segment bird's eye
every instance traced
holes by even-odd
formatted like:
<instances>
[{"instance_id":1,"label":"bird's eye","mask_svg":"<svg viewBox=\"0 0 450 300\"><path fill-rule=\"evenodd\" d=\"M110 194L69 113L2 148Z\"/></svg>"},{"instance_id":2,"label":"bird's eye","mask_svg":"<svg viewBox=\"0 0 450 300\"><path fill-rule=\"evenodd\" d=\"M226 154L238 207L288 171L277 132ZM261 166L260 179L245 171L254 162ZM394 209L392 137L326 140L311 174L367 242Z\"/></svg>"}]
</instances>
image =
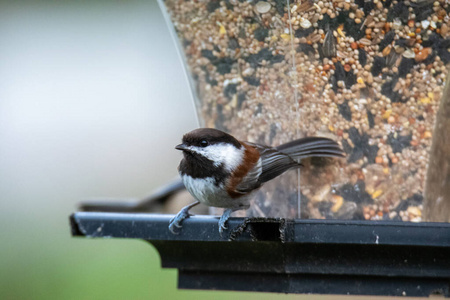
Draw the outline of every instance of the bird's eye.
<instances>
[{"instance_id":1,"label":"bird's eye","mask_svg":"<svg viewBox=\"0 0 450 300\"><path fill-rule=\"evenodd\" d=\"M206 140L202 140L201 139L200 144L201 147L205 147L209 145L208 141Z\"/></svg>"}]
</instances>

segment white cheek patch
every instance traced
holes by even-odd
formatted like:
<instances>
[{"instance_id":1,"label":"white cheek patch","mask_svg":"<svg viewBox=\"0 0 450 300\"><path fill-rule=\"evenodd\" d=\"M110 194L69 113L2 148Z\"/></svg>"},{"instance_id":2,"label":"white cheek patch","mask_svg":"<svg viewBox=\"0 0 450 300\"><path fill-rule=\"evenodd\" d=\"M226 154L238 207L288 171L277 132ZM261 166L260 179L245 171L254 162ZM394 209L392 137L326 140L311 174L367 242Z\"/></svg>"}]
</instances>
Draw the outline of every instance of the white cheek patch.
<instances>
[{"instance_id":1,"label":"white cheek patch","mask_svg":"<svg viewBox=\"0 0 450 300\"><path fill-rule=\"evenodd\" d=\"M195 152L214 162L214 165L217 167L223 165L227 171L231 171L238 167L241 164L244 153L244 148L242 147L238 149L232 145L223 143L211 145L207 147L201 147L191 146L190 149Z\"/></svg>"}]
</instances>

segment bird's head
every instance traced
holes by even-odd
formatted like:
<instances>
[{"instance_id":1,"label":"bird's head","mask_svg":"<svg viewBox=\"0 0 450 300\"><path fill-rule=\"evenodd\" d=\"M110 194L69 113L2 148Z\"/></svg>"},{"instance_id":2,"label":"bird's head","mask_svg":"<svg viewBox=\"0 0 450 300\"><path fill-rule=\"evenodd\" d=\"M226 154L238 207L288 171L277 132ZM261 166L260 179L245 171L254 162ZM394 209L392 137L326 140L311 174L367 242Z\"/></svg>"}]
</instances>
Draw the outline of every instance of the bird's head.
<instances>
[{"instance_id":1,"label":"bird's head","mask_svg":"<svg viewBox=\"0 0 450 300\"><path fill-rule=\"evenodd\" d=\"M242 161L244 153L244 148L239 141L232 136L226 133L216 129L206 128L202 128L191 131L183 136L182 143L176 146L175 149L183 151L184 158L192 162L197 161L200 163L206 159L212 162L215 167L223 166L228 171L233 171Z\"/></svg>"}]
</instances>

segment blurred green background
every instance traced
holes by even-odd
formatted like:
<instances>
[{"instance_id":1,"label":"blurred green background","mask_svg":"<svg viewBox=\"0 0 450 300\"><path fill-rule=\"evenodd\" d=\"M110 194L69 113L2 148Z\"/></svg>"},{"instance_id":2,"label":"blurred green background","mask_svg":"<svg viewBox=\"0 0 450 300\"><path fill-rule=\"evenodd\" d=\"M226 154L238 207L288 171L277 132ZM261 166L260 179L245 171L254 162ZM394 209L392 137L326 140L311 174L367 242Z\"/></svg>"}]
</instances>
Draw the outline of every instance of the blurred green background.
<instances>
[{"instance_id":1,"label":"blurred green background","mask_svg":"<svg viewBox=\"0 0 450 300\"><path fill-rule=\"evenodd\" d=\"M247 299L299 298L308 299L344 299L349 297L305 296L205 291L181 291L176 289L177 275L175 270L161 270L159 257L154 248L145 242L136 240L96 240L71 237L68 217L79 201L96 197L139 198L176 176L176 169L180 156L174 149L182 134L197 126L187 84L175 49L156 1L0 1L0 299L185 299L209 298L222 299L234 298Z\"/></svg>"}]
</instances>

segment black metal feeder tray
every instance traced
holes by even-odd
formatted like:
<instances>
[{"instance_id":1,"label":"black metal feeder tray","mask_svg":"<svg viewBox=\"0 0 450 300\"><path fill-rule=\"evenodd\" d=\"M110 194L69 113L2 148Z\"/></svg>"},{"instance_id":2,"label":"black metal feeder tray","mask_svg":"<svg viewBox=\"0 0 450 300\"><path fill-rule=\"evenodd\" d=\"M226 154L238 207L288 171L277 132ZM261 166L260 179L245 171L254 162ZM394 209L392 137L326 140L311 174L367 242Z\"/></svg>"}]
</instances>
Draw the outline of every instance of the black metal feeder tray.
<instances>
[{"instance_id":1,"label":"black metal feeder tray","mask_svg":"<svg viewBox=\"0 0 450 300\"><path fill-rule=\"evenodd\" d=\"M169 220L174 216L169 215L138 213L76 212L70 218L73 236L104 238L127 238L147 240L159 251L163 268L178 268L178 287L185 289L224 290L290 293L337 294L360 295L413 296L427 297L433 295L450 296L450 223L419 223L384 221L302 220L273 219L259 218L255 219L231 218L222 237L218 231L218 218L211 216L194 216L185 220L178 235L172 234L168 229Z\"/></svg>"}]
</instances>

